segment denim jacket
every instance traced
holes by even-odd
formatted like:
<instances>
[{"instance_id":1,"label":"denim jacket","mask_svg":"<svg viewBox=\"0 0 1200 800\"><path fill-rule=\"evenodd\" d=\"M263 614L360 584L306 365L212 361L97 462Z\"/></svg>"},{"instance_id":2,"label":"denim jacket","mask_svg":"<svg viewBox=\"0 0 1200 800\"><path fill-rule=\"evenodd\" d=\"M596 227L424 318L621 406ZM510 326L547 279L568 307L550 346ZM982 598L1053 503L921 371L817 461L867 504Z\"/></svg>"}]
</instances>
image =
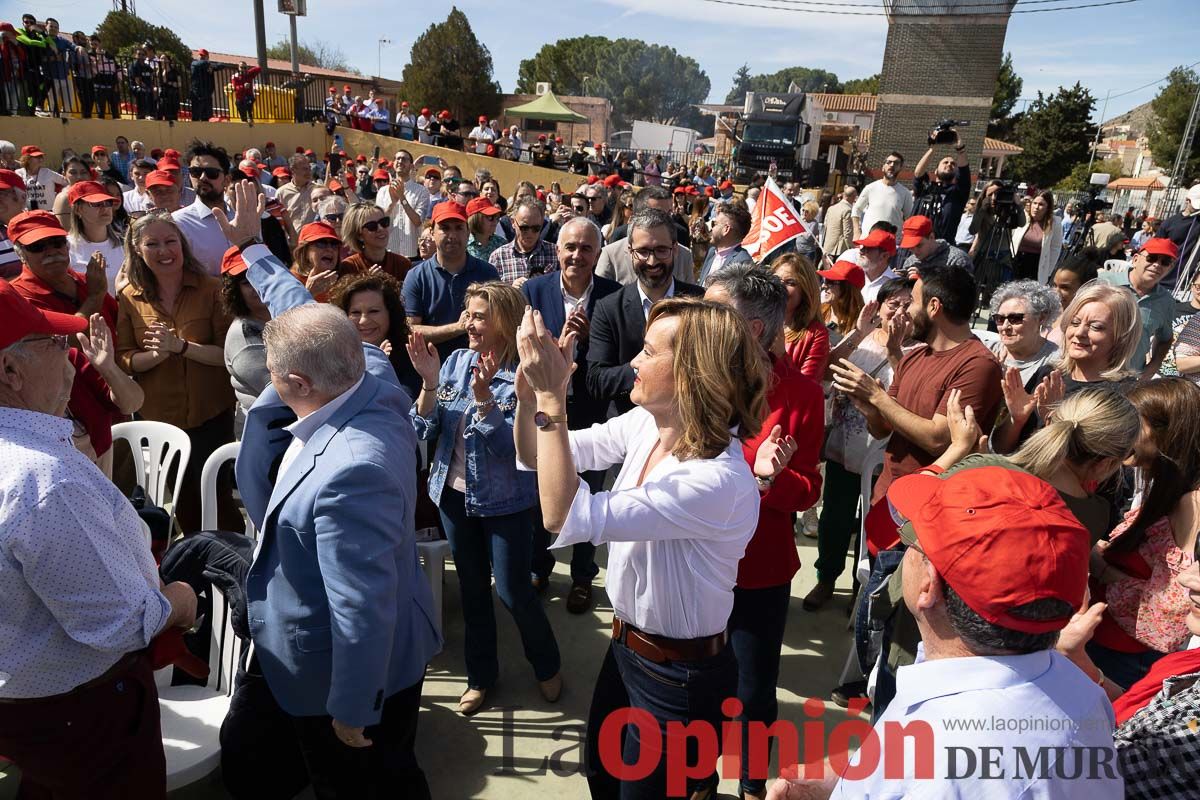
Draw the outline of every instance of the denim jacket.
<instances>
[{"instance_id":1,"label":"denim jacket","mask_svg":"<svg viewBox=\"0 0 1200 800\"><path fill-rule=\"evenodd\" d=\"M483 419L477 419L474 409L475 398L471 389L472 369L478 361L478 354L468 349L460 349L453 352L441 367L437 392L437 404L428 418L418 415L416 403L410 411L418 439L425 440L438 437L436 452L432 460L428 486L431 499L438 505L447 479L459 424L465 414L468 418L465 428L466 484L465 508L469 517L497 516L518 512L532 507L537 501L536 472L517 471L513 429L516 411L515 370L502 366L490 382L495 403Z\"/></svg>"}]
</instances>

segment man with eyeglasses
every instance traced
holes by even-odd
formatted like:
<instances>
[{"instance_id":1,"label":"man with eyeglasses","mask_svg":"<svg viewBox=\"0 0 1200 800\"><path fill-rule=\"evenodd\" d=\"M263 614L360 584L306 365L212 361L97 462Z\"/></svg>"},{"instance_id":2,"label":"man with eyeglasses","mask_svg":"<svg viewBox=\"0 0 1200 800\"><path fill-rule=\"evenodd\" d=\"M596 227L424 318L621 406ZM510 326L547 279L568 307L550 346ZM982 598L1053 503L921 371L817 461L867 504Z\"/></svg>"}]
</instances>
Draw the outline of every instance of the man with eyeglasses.
<instances>
[{"instance_id":1,"label":"man with eyeglasses","mask_svg":"<svg viewBox=\"0 0 1200 800\"><path fill-rule=\"evenodd\" d=\"M630 363L643 346L646 319L653 304L667 296L703 296L703 288L680 279L673 269L677 247L674 223L669 214L654 208L644 208L634 213L629 224L630 234L623 244L628 253L635 279L597 304L590 325L587 382L589 393L600 401L614 401L620 414L634 407L629 398L635 376ZM693 270L690 250L687 256L689 273ZM596 274L600 275L598 264Z\"/></svg>"},{"instance_id":2,"label":"man with eyeglasses","mask_svg":"<svg viewBox=\"0 0 1200 800\"><path fill-rule=\"evenodd\" d=\"M226 151L213 143L196 139L191 142L185 156L196 197L193 203L173 213L172 216L188 243L193 255L209 274L215 277L219 276L223 256L229 245L224 233L213 215L220 214L229 215L225 199L225 191L229 183L230 159Z\"/></svg>"},{"instance_id":3,"label":"man with eyeglasses","mask_svg":"<svg viewBox=\"0 0 1200 800\"><path fill-rule=\"evenodd\" d=\"M194 625L197 596L185 582L162 585L139 518L129 502L73 445L73 423L65 417L76 372L68 356L72 342L84 348L89 321L80 316L38 310L7 284L0 281L0 494L7 499L0 511L0 643L0 750L21 769L22 792L34 796L163 798L166 792L166 774L156 686L146 650L160 632ZM13 236L24 247L60 238L59 252L66 256L65 233L33 224Z\"/></svg>"},{"instance_id":4,"label":"man with eyeglasses","mask_svg":"<svg viewBox=\"0 0 1200 800\"><path fill-rule=\"evenodd\" d=\"M558 270L559 268L555 247L542 237L545 220L542 204L533 197L521 197L510 210L510 216L515 234L514 240L498 248L490 255L489 262L497 269L501 280L519 289L530 278Z\"/></svg>"},{"instance_id":5,"label":"man with eyeglasses","mask_svg":"<svg viewBox=\"0 0 1200 800\"><path fill-rule=\"evenodd\" d=\"M664 214L671 223L673 232L674 252L671 258L671 270L675 279L689 284L695 281L694 262L690 248L683 245L679 225L669 212L670 198L662 187L649 187L635 194L633 205L634 216L644 210L655 210ZM626 232L624 236L612 242L603 248L596 270L597 275L628 285L635 283L637 279L637 268L630 248L632 220L629 225L623 227ZM600 190L598 186L586 188ZM617 234L622 233L619 227Z\"/></svg>"},{"instance_id":6,"label":"man with eyeglasses","mask_svg":"<svg viewBox=\"0 0 1200 800\"><path fill-rule=\"evenodd\" d=\"M397 150L392 163L394 178L376 194L375 203L391 220L388 250L405 257L414 263L420 260L418 242L421 225L430 211L431 201L429 190L412 178L414 158L407 150Z\"/></svg>"},{"instance_id":7,"label":"man with eyeglasses","mask_svg":"<svg viewBox=\"0 0 1200 800\"><path fill-rule=\"evenodd\" d=\"M864 230L869 231L876 221L884 220L899 228L912 213L914 204L913 196L908 188L899 183L899 177L905 159L898 151L887 154L882 166L882 177L864 187L854 206L853 219L854 239L862 238Z\"/></svg>"},{"instance_id":8,"label":"man with eyeglasses","mask_svg":"<svg viewBox=\"0 0 1200 800\"><path fill-rule=\"evenodd\" d=\"M1147 239L1141 250L1133 256L1132 265L1129 269L1106 269L1100 271L1099 278L1111 284L1127 288L1135 297L1140 314L1142 332L1137 346L1126 364L1128 369L1139 375L1139 380L1150 380L1157 374L1164 358L1170 349L1173 338L1173 323L1175 312L1175 299L1160 282L1173 270L1180 249L1170 239L1156 238Z\"/></svg>"}]
</instances>

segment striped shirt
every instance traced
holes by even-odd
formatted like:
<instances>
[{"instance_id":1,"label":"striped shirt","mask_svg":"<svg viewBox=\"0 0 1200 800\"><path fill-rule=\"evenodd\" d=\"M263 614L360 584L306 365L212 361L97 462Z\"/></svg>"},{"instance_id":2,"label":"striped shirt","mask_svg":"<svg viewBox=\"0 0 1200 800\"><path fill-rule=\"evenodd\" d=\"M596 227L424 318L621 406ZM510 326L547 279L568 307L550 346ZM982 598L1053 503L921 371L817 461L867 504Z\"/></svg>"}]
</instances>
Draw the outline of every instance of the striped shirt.
<instances>
[{"instance_id":1,"label":"striped shirt","mask_svg":"<svg viewBox=\"0 0 1200 800\"><path fill-rule=\"evenodd\" d=\"M517 249L515 240L498 248L491 254L489 261L499 274L501 281L511 284L519 278L527 278L558 270L559 266L555 246L543 240L539 240L533 250L528 253L522 253Z\"/></svg>"}]
</instances>

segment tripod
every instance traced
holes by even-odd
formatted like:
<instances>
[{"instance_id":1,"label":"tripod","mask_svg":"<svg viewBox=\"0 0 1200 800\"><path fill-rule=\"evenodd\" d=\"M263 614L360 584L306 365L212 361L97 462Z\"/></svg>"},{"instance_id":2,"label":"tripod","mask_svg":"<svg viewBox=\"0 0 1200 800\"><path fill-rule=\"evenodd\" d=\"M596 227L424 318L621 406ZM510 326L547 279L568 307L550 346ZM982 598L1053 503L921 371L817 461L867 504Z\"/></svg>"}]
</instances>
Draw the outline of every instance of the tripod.
<instances>
[{"instance_id":1,"label":"tripod","mask_svg":"<svg viewBox=\"0 0 1200 800\"><path fill-rule=\"evenodd\" d=\"M1011 278L1011 274L1014 257L1012 246L1012 232L1014 228L1010 214L1007 209L1001 208L997 214L982 245L982 256L976 267L975 274L979 296L973 321L978 321L983 308L987 307L996 288L1002 283Z\"/></svg>"}]
</instances>

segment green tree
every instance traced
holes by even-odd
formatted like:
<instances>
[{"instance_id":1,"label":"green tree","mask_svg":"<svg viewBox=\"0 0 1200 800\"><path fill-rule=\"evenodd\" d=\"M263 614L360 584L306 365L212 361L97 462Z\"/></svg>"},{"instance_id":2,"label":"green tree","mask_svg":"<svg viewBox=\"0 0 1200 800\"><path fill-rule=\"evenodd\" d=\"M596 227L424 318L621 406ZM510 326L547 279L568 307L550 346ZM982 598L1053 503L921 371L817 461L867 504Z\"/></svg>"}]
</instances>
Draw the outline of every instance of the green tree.
<instances>
[{"instance_id":1,"label":"green tree","mask_svg":"<svg viewBox=\"0 0 1200 800\"><path fill-rule=\"evenodd\" d=\"M320 40L312 41L300 40L297 45L299 63L303 66L311 66L361 75L361 71L349 64L343 51L334 45ZM286 37L280 37L279 41L267 48L267 58L278 59L290 62L291 58L290 39Z\"/></svg>"},{"instance_id":2,"label":"green tree","mask_svg":"<svg viewBox=\"0 0 1200 800\"><path fill-rule=\"evenodd\" d=\"M489 50L476 37L465 14L454 6L444 22L431 25L413 44L410 62L402 72L402 93L418 106L443 107L451 111L460 119L473 119L476 114L495 116L500 108L500 85L493 80L493 64Z\"/></svg>"},{"instance_id":3,"label":"green tree","mask_svg":"<svg viewBox=\"0 0 1200 800\"><path fill-rule=\"evenodd\" d=\"M842 85L842 93L847 94L878 94L879 90L880 72L868 77L845 81Z\"/></svg>"},{"instance_id":4,"label":"green tree","mask_svg":"<svg viewBox=\"0 0 1200 800\"><path fill-rule=\"evenodd\" d=\"M123 57L132 57L136 48L148 42L160 53L170 53L177 64L185 68L193 61L192 51L180 39L176 33L167 27L154 25L134 14L118 11L110 11L97 27L95 33L100 39L103 47L110 53Z\"/></svg>"},{"instance_id":5,"label":"green tree","mask_svg":"<svg viewBox=\"0 0 1200 800\"><path fill-rule=\"evenodd\" d=\"M632 39L611 40L604 37L586 36L561 40L543 46L534 57L521 62L518 73L517 92L532 93L538 82L549 82L555 93L565 95L578 94L605 97L612 103L614 123L618 129L628 127L635 119L675 125L689 116L692 105L704 101L711 88L710 80L694 59L681 55L675 49Z\"/></svg>"},{"instance_id":6,"label":"green tree","mask_svg":"<svg viewBox=\"0 0 1200 800\"><path fill-rule=\"evenodd\" d=\"M1017 75L1013 65L1011 53L1006 53L999 71L991 108L988 135L1003 139L1013 134L1018 118L1012 114L1023 87L1023 80Z\"/></svg>"},{"instance_id":7,"label":"green tree","mask_svg":"<svg viewBox=\"0 0 1200 800\"><path fill-rule=\"evenodd\" d=\"M734 103L742 102L746 91L780 93L787 92L794 83L800 92L829 92L838 93L842 91L842 85L836 74L824 70L798 66L783 69L767 75L755 75L750 77L746 89L738 96L731 99L727 98L727 102Z\"/></svg>"},{"instance_id":8,"label":"green tree","mask_svg":"<svg viewBox=\"0 0 1200 800\"><path fill-rule=\"evenodd\" d=\"M1104 173L1109 174L1111 179L1115 180L1123 175L1123 161L1119 158L1112 158L1090 164L1086 160L1076 164L1068 176L1054 186L1055 190L1078 192L1088 189L1091 173Z\"/></svg>"},{"instance_id":9,"label":"green tree","mask_svg":"<svg viewBox=\"0 0 1200 800\"><path fill-rule=\"evenodd\" d=\"M1171 72L1167 83L1151 103L1153 117L1148 132L1149 144L1155 163L1169 170L1174 164L1191 108L1200 89L1200 78L1194 70L1178 67ZM1200 176L1200 134L1194 138L1191 151L1187 158L1184 178L1189 181Z\"/></svg>"},{"instance_id":10,"label":"green tree","mask_svg":"<svg viewBox=\"0 0 1200 800\"><path fill-rule=\"evenodd\" d=\"M725 104L735 104L742 103L747 92L751 90L752 80L750 72L747 64L743 64L734 74L732 87L725 97Z\"/></svg>"},{"instance_id":11,"label":"green tree","mask_svg":"<svg viewBox=\"0 0 1200 800\"><path fill-rule=\"evenodd\" d=\"M1095 127L1089 120L1096 101L1088 90L1077 83L1071 88L1060 87L1056 93L1048 97L1041 92L1017 125L1015 130L1017 142L1025 151L1011 159L1011 170L1015 176L1038 186L1052 186L1067 177L1074 165L1088 158L1089 146L1095 135Z\"/></svg>"}]
</instances>

